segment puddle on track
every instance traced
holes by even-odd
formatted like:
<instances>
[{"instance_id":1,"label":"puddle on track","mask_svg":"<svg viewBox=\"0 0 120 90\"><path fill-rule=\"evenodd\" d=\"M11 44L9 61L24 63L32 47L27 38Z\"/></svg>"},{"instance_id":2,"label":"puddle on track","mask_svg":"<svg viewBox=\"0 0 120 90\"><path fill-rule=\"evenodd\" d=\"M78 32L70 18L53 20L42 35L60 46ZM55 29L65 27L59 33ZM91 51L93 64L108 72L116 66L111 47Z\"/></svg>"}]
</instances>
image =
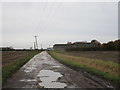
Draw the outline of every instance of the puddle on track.
<instances>
[{"instance_id":1,"label":"puddle on track","mask_svg":"<svg viewBox=\"0 0 120 90\"><path fill-rule=\"evenodd\" d=\"M39 83L39 85L45 88L63 88L67 86L65 83L57 82L57 80L59 77L63 77L62 76L60 73L49 70L41 70L37 76L39 78L41 79L39 80L43 81Z\"/></svg>"},{"instance_id":2,"label":"puddle on track","mask_svg":"<svg viewBox=\"0 0 120 90\"><path fill-rule=\"evenodd\" d=\"M26 67L24 71L24 72L29 73L27 72L32 72L32 71L37 69L35 65L27 67Z\"/></svg>"},{"instance_id":3,"label":"puddle on track","mask_svg":"<svg viewBox=\"0 0 120 90\"><path fill-rule=\"evenodd\" d=\"M23 82L36 82L38 80L34 79L23 79L19 81Z\"/></svg>"},{"instance_id":4,"label":"puddle on track","mask_svg":"<svg viewBox=\"0 0 120 90\"><path fill-rule=\"evenodd\" d=\"M61 66L53 66L53 68L61 68Z\"/></svg>"}]
</instances>

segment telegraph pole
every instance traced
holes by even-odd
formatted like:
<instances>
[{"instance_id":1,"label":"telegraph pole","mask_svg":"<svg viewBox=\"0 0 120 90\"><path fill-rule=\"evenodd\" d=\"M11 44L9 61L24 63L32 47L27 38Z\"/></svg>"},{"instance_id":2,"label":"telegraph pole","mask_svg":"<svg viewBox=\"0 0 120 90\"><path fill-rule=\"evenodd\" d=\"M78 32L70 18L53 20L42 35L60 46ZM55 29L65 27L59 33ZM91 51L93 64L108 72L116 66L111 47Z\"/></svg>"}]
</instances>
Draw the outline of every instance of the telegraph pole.
<instances>
[{"instance_id":1,"label":"telegraph pole","mask_svg":"<svg viewBox=\"0 0 120 90\"><path fill-rule=\"evenodd\" d=\"M34 36L35 38L35 49L38 49L37 37L38 36Z\"/></svg>"}]
</instances>

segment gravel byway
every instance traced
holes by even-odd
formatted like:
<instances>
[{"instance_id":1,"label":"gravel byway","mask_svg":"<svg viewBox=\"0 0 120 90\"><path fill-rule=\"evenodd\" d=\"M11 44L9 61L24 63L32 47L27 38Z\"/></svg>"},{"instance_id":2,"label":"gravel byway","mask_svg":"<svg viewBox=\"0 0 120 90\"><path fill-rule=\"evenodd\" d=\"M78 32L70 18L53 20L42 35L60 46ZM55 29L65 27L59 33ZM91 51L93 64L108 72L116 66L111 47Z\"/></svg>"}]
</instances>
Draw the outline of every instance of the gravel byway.
<instances>
[{"instance_id":1,"label":"gravel byway","mask_svg":"<svg viewBox=\"0 0 120 90\"><path fill-rule=\"evenodd\" d=\"M74 70L62 64L55 60L45 51L44 51L39 54L35 56L27 63L16 73L10 78L4 86L3 88L44 88L42 87L47 88L102 88L102 86L90 79L86 77L81 73Z\"/></svg>"}]
</instances>

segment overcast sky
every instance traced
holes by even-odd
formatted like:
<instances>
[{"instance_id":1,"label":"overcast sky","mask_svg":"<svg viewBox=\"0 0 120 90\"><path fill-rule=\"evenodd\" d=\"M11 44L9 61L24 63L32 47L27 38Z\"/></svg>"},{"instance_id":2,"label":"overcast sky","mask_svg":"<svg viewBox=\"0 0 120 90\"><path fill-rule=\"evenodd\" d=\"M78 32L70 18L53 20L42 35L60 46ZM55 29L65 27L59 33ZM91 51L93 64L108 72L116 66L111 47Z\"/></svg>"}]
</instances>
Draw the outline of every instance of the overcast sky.
<instances>
[{"instance_id":1,"label":"overcast sky","mask_svg":"<svg viewBox=\"0 0 120 90\"><path fill-rule=\"evenodd\" d=\"M103 42L107 42L111 40L115 40L118 39L118 3L112 2L10 2L4 2L2 5L2 24L3 46L12 46L15 48L29 48L33 46L34 38L35 34L36 35L38 36L38 40L39 48L42 43L43 48L47 48L49 45L53 45L57 43L66 43L69 41L73 42L80 41L88 41L88 42L94 39L95 39L103 43Z\"/></svg>"}]
</instances>

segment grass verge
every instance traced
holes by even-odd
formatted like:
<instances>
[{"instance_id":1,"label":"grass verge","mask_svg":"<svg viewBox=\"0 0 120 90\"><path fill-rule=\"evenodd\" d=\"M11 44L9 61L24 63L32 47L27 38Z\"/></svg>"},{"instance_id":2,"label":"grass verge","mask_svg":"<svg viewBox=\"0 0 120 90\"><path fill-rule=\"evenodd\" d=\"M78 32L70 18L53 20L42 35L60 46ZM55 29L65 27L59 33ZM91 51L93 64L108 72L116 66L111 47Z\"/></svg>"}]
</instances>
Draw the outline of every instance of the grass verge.
<instances>
[{"instance_id":1,"label":"grass verge","mask_svg":"<svg viewBox=\"0 0 120 90\"><path fill-rule=\"evenodd\" d=\"M119 71L120 67L120 64L115 63L106 61L99 60L87 58L79 57L72 56L68 55L64 55L59 53L57 53L53 51L49 52L49 54L54 58L58 60L63 63L64 63L73 67L80 68L81 68L91 73L93 73L100 76L113 82L114 83L118 84L119 82L120 84L120 75Z\"/></svg>"},{"instance_id":2,"label":"grass verge","mask_svg":"<svg viewBox=\"0 0 120 90\"><path fill-rule=\"evenodd\" d=\"M26 57L15 62L14 62L11 64L7 66L2 67L2 85L4 85L8 78L14 73L18 70L21 68L19 67L21 67L27 62L35 55L41 52L37 51L28 51L29 53L30 54Z\"/></svg>"}]
</instances>

